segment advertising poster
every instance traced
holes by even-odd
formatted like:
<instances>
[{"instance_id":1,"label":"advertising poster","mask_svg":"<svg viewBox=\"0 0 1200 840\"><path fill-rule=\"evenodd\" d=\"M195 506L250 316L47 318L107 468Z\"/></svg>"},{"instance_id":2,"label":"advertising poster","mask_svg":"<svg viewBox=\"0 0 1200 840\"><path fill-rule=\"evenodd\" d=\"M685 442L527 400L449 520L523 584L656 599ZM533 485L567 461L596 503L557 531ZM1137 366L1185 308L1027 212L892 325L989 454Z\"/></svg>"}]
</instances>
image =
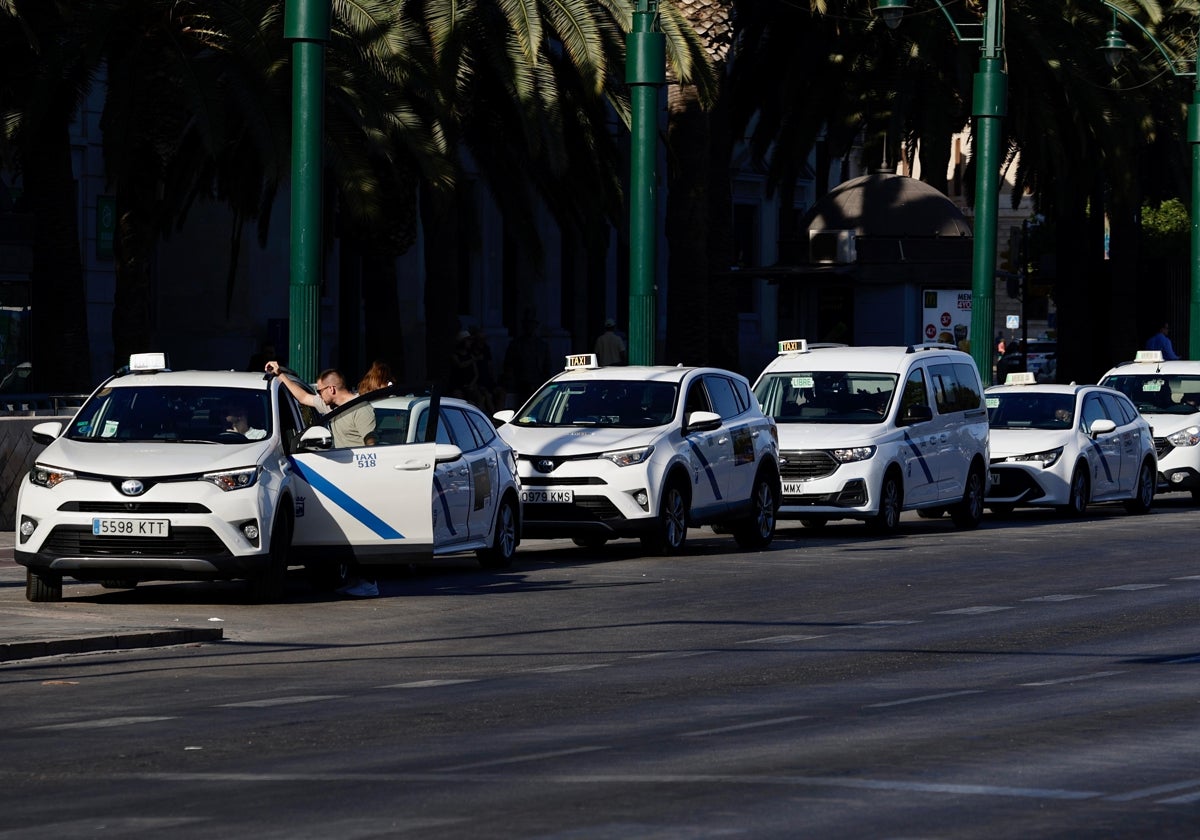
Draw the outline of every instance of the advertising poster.
<instances>
[{"instance_id":1,"label":"advertising poster","mask_svg":"<svg viewBox=\"0 0 1200 840\"><path fill-rule=\"evenodd\" d=\"M932 290L928 289L923 291L923 332L922 341L952 344L966 352L970 352L970 329L972 310L972 294L970 290Z\"/></svg>"}]
</instances>

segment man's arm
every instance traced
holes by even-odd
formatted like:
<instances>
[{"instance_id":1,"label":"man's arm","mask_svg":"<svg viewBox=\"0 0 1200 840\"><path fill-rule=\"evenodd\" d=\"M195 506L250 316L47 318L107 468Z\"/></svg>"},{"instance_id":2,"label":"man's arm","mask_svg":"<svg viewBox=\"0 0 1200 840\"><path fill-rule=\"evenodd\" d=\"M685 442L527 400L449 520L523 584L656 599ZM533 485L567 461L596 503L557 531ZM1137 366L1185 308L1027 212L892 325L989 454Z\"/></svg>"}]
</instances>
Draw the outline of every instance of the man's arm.
<instances>
[{"instance_id":1,"label":"man's arm","mask_svg":"<svg viewBox=\"0 0 1200 840\"><path fill-rule=\"evenodd\" d=\"M319 409L318 403L319 395L311 393L296 380L284 373L277 361L268 361L265 366L265 372L276 375L288 389L297 402Z\"/></svg>"}]
</instances>

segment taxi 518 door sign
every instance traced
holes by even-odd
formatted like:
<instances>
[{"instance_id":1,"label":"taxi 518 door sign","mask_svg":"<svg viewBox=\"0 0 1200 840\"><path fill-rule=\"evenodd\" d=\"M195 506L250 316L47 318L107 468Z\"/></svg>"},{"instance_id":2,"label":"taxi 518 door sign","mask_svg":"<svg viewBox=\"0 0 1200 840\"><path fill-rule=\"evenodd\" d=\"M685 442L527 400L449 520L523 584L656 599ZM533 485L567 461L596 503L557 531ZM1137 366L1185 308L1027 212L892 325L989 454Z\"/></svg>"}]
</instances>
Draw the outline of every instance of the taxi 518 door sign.
<instances>
[{"instance_id":1,"label":"taxi 518 door sign","mask_svg":"<svg viewBox=\"0 0 1200 840\"><path fill-rule=\"evenodd\" d=\"M923 332L922 341L951 344L966 352L970 351L971 290L934 290L928 289L923 291Z\"/></svg>"}]
</instances>

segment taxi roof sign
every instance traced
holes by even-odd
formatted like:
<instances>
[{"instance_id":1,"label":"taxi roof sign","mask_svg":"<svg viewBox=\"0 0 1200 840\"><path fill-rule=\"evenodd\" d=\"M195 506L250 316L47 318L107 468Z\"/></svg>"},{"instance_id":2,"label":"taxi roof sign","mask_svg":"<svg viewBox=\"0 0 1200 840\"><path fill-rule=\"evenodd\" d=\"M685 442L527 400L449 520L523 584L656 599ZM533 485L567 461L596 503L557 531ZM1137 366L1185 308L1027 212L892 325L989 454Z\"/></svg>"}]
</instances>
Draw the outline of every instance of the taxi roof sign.
<instances>
[{"instance_id":1,"label":"taxi roof sign","mask_svg":"<svg viewBox=\"0 0 1200 840\"><path fill-rule=\"evenodd\" d=\"M779 340L777 353L781 355L789 353L804 353L808 352L808 342L804 339L794 339L790 340Z\"/></svg>"},{"instance_id":2,"label":"taxi roof sign","mask_svg":"<svg viewBox=\"0 0 1200 840\"><path fill-rule=\"evenodd\" d=\"M1036 374L1032 372L1017 372L1006 375L1005 385L1032 385L1037 384Z\"/></svg>"},{"instance_id":3,"label":"taxi roof sign","mask_svg":"<svg viewBox=\"0 0 1200 840\"><path fill-rule=\"evenodd\" d=\"M575 354L566 356L566 361L565 370L592 369L600 368L596 354Z\"/></svg>"},{"instance_id":4,"label":"taxi roof sign","mask_svg":"<svg viewBox=\"0 0 1200 840\"><path fill-rule=\"evenodd\" d=\"M160 371L168 369L167 354L160 352L152 353L140 353L132 354L129 358L128 370L132 372Z\"/></svg>"},{"instance_id":5,"label":"taxi roof sign","mask_svg":"<svg viewBox=\"0 0 1200 840\"><path fill-rule=\"evenodd\" d=\"M1160 363L1164 361L1162 350L1142 350L1136 352L1134 361L1137 363Z\"/></svg>"}]
</instances>

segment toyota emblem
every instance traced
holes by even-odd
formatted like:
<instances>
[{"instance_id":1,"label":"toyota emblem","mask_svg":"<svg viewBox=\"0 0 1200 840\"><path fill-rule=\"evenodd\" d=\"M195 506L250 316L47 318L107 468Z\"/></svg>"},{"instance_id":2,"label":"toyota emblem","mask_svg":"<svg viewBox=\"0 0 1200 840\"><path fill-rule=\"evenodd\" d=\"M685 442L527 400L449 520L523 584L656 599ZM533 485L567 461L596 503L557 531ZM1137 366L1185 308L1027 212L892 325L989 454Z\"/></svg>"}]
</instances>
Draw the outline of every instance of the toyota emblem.
<instances>
[{"instance_id":1,"label":"toyota emblem","mask_svg":"<svg viewBox=\"0 0 1200 840\"><path fill-rule=\"evenodd\" d=\"M129 496L136 496L142 494L145 488L142 481L135 479L127 479L120 484L120 489L123 494Z\"/></svg>"},{"instance_id":2,"label":"toyota emblem","mask_svg":"<svg viewBox=\"0 0 1200 840\"><path fill-rule=\"evenodd\" d=\"M535 466L538 471L543 473L547 473L553 470L555 466L554 461L550 459L540 459L535 462Z\"/></svg>"}]
</instances>

